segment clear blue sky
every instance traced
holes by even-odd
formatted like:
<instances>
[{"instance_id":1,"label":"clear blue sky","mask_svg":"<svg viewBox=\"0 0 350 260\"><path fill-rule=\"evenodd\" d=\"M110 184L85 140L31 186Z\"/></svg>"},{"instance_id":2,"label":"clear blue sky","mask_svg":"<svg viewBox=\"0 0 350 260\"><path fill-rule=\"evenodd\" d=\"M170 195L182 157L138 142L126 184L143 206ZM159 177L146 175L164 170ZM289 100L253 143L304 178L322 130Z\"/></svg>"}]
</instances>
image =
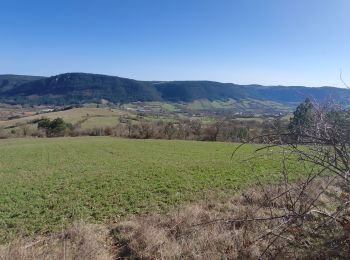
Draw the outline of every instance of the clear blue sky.
<instances>
[{"instance_id":1,"label":"clear blue sky","mask_svg":"<svg viewBox=\"0 0 350 260\"><path fill-rule=\"evenodd\" d=\"M108 74L145 80L195 80L200 79L247 84L248 83L319 86L326 85L341 85L339 78L339 71L342 67L344 79L350 81L350 0L0 0L0 73L43 75L53 75L65 72L88 72Z\"/></svg>"}]
</instances>

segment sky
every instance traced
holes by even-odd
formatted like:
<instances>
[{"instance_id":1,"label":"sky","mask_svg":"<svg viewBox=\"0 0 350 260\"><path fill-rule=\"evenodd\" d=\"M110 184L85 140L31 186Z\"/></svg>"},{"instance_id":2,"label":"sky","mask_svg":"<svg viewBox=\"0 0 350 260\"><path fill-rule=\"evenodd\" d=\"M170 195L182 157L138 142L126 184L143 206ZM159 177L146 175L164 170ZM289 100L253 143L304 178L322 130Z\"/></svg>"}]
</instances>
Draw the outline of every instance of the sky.
<instances>
[{"instance_id":1,"label":"sky","mask_svg":"<svg viewBox=\"0 0 350 260\"><path fill-rule=\"evenodd\" d=\"M328 86L343 86L339 76L342 69L344 81L350 82L350 0L344 0L0 0L0 74L17 74L49 76L67 72L85 72L112 75L142 80L209 80L242 84Z\"/></svg>"}]
</instances>

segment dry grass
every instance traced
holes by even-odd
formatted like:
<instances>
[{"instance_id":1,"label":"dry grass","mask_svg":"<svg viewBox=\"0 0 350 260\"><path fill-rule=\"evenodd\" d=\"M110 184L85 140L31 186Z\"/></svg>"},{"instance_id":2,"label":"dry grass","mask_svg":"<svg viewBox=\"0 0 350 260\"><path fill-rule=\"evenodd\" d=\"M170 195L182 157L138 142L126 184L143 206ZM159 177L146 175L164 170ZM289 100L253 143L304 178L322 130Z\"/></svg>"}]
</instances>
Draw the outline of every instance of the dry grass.
<instances>
[{"instance_id":1,"label":"dry grass","mask_svg":"<svg viewBox=\"0 0 350 260\"><path fill-rule=\"evenodd\" d=\"M103 260L112 259L111 255L108 250L109 250L107 237L108 231L106 227L81 223L76 223L60 234L53 235L46 237L38 238L34 240L22 239L17 240L6 246L0 247L0 260L25 260L29 259L52 260L68 259L87 260Z\"/></svg>"},{"instance_id":2,"label":"dry grass","mask_svg":"<svg viewBox=\"0 0 350 260\"><path fill-rule=\"evenodd\" d=\"M285 187L277 186L272 186L259 189L252 189L225 202L217 202L213 203L203 202L170 212L166 215L139 216L119 224L110 232L116 243L115 248L117 256L121 258L142 259L257 259L261 258L272 259L293 259L308 256L317 260L323 254L311 246L307 247L299 246L298 241L303 235L307 235L306 226L302 231L298 222L291 224L283 233L284 237L271 243L276 237L274 234L282 229L278 228L284 224L286 219L264 220L274 216L284 215L283 198L277 199L272 203L268 203L266 197L272 198L283 191ZM303 200L313 200L326 185L322 182L316 182ZM326 207L333 203L331 197L324 195L319 198L317 203ZM334 185L331 189L332 193L340 192ZM252 219L263 219L252 221Z\"/></svg>"},{"instance_id":3,"label":"dry grass","mask_svg":"<svg viewBox=\"0 0 350 260\"><path fill-rule=\"evenodd\" d=\"M229 223L225 221L233 218L242 219L255 217L255 212L259 206L252 204L248 206L243 198L235 198L228 202L211 204L207 203L192 205L178 211L174 211L166 215L157 215L141 217L136 217L133 219L119 224L112 232L116 242L117 250L117 254L121 257L126 257L148 259L169 259L173 258L182 259L221 259L224 257L228 257L232 259L253 258L258 258L260 251L259 247L253 246L247 246L263 231L265 227L253 224Z\"/></svg>"},{"instance_id":4,"label":"dry grass","mask_svg":"<svg viewBox=\"0 0 350 260\"><path fill-rule=\"evenodd\" d=\"M60 235L34 241L22 240L13 243L0 251L4 255L1 259L65 259L85 259L260 259L322 259L325 255L325 246L329 249L328 256L332 256L338 259L345 259L350 250L345 251L345 257L338 252L335 256L331 244L324 244L323 241L338 241L324 239L316 240L310 237L307 228L313 226L304 221L302 226L297 220L287 227L283 232L277 235L286 219L265 220L285 213L285 198L282 196L272 201L266 198L273 198L278 194L283 194L287 187L272 185L258 187L237 195L225 202L211 201L202 202L175 209L164 215L158 214L135 216L124 221L104 227L77 223ZM325 211L337 205L334 197L342 191L336 186L328 186L326 193L319 197L319 193L327 186L327 180L321 180L314 183L297 203L297 207L302 207L304 203L311 201L318 197L316 205ZM292 184L287 188L292 190L291 195L299 197L301 184ZM343 236L342 231L331 225L332 234L336 231L337 235ZM310 215L309 220L319 222L318 215ZM309 245L300 245L307 238Z\"/></svg>"}]
</instances>

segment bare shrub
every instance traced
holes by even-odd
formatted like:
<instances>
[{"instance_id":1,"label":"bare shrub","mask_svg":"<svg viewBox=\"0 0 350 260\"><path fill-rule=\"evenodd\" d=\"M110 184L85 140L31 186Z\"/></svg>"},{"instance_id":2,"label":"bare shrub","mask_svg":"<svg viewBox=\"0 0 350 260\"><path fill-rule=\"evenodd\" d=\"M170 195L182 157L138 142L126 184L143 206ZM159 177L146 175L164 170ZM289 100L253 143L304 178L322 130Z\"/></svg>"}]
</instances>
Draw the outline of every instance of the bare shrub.
<instances>
[{"instance_id":1,"label":"bare shrub","mask_svg":"<svg viewBox=\"0 0 350 260\"><path fill-rule=\"evenodd\" d=\"M0 139L4 139L9 138L10 135L7 133L5 131L1 126L0 128Z\"/></svg>"},{"instance_id":2,"label":"bare shrub","mask_svg":"<svg viewBox=\"0 0 350 260\"><path fill-rule=\"evenodd\" d=\"M114 132L113 128L108 126L109 127L105 127L104 131L104 135L108 136L112 136L114 133Z\"/></svg>"},{"instance_id":3,"label":"bare shrub","mask_svg":"<svg viewBox=\"0 0 350 260\"><path fill-rule=\"evenodd\" d=\"M269 242L260 257L275 257L286 254L286 248L276 248L275 245L284 241L287 247L294 255L293 257L312 259L328 258L347 259L350 254L350 230L348 226L350 222L349 215L350 210L349 181L350 159L349 148L350 115L349 111L332 102L321 105L308 99L297 108L291 121L287 132L277 131L273 134L269 133L259 138L270 144L257 150L265 150L277 146L279 152L283 154L282 167L282 181L281 186L285 188L276 195L266 194L265 199L267 203L275 203L277 198L284 198L284 204L279 207L284 210L284 214L279 217L282 221L274 233L270 233L264 239ZM286 164L291 163L304 164L307 174L301 182L294 188L293 187ZM329 178L326 183L318 187L318 181L326 176ZM332 202L328 204L322 203L323 197L330 197ZM271 213L271 220L278 217ZM337 192L333 189L337 186Z\"/></svg>"}]
</instances>

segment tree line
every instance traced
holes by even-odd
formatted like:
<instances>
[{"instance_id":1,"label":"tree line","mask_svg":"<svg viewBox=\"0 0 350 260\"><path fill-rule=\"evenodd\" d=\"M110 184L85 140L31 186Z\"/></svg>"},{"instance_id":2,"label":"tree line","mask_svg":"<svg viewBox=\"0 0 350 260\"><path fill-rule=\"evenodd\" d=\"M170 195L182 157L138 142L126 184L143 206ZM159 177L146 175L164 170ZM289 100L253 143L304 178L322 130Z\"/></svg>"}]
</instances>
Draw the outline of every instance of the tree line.
<instances>
[{"instance_id":1,"label":"tree line","mask_svg":"<svg viewBox=\"0 0 350 260\"><path fill-rule=\"evenodd\" d=\"M89 119L85 118L73 124L67 122L61 118L52 119L44 118L36 119L26 124L20 125L6 133L0 130L0 137L4 138L15 137L58 137L69 136L73 137L80 136L110 136L137 139L165 139L172 140L174 139L183 140L214 141L233 142L243 142L248 140L254 136L272 131L277 123L286 127L286 123L280 123L278 119L272 120L267 120L260 122L256 120L250 120L240 121L235 119L219 118L210 122L204 122L198 119L186 119L170 121L162 120L147 120L143 118L136 119L125 116L121 116L114 126L87 128L82 127L83 123Z\"/></svg>"}]
</instances>

